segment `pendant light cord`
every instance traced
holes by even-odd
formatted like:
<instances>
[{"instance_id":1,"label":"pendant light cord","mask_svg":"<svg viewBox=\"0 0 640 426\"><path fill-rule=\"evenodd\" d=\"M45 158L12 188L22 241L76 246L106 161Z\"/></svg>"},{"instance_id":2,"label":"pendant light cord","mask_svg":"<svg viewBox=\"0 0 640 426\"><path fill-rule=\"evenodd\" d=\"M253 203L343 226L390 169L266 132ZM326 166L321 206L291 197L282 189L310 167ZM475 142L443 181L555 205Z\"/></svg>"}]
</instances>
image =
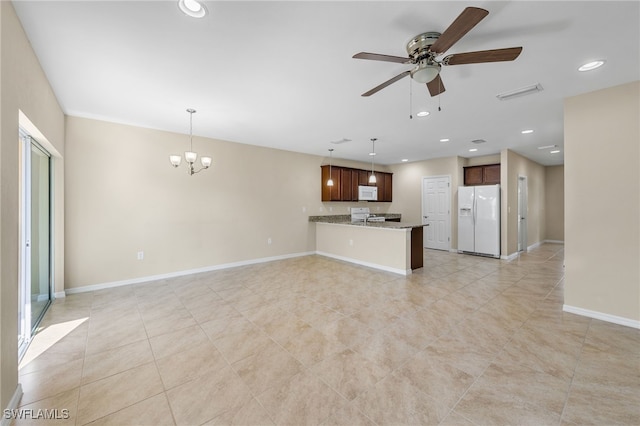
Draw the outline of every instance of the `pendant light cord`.
<instances>
[{"instance_id":1,"label":"pendant light cord","mask_svg":"<svg viewBox=\"0 0 640 426\"><path fill-rule=\"evenodd\" d=\"M410 119L414 118L412 116L412 79L409 79L409 87L410 91L409 102L409 117Z\"/></svg>"},{"instance_id":2,"label":"pendant light cord","mask_svg":"<svg viewBox=\"0 0 640 426\"><path fill-rule=\"evenodd\" d=\"M190 116L190 151L193 152L192 143L192 120L193 112L195 112L191 110L190 112L189 110Z\"/></svg>"}]
</instances>

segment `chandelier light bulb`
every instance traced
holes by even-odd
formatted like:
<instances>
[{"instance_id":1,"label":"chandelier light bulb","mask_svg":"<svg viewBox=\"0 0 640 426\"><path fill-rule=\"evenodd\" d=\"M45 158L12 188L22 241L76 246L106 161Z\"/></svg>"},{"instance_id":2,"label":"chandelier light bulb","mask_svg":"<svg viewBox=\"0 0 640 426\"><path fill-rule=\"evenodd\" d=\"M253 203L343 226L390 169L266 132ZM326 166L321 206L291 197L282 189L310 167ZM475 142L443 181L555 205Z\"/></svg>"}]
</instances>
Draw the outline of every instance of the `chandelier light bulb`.
<instances>
[{"instance_id":1,"label":"chandelier light bulb","mask_svg":"<svg viewBox=\"0 0 640 426\"><path fill-rule=\"evenodd\" d=\"M197 153L195 152L190 151L186 151L184 155L187 162L191 164L195 163L195 162L197 158Z\"/></svg>"},{"instance_id":2,"label":"chandelier light bulb","mask_svg":"<svg viewBox=\"0 0 640 426\"><path fill-rule=\"evenodd\" d=\"M202 157L201 158L201 163L204 168L206 168L210 167L212 163L212 158L210 157L204 156Z\"/></svg>"}]
</instances>

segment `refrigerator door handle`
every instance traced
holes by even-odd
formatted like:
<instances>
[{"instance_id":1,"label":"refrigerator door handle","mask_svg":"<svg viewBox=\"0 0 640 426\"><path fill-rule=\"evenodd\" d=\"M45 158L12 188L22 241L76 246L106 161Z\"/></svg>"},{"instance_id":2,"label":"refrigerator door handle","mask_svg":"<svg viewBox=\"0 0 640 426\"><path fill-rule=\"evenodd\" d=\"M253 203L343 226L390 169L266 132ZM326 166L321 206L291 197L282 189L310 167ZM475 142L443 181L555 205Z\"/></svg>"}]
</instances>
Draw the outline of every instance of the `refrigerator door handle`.
<instances>
[{"instance_id":1,"label":"refrigerator door handle","mask_svg":"<svg viewBox=\"0 0 640 426\"><path fill-rule=\"evenodd\" d=\"M473 222L475 226L477 224L476 215L477 205L477 201L475 197L474 198L473 216Z\"/></svg>"}]
</instances>

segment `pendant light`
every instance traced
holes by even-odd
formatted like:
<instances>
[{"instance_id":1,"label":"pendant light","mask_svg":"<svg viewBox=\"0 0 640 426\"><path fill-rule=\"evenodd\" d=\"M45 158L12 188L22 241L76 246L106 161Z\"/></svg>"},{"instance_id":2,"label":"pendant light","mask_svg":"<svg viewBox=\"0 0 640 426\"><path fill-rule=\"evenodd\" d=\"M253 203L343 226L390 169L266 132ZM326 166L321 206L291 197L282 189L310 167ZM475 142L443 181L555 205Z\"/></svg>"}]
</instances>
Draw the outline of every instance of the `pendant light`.
<instances>
[{"instance_id":1,"label":"pendant light","mask_svg":"<svg viewBox=\"0 0 640 426\"><path fill-rule=\"evenodd\" d=\"M374 159L376 154L375 151L375 142L378 138L371 138L372 144L372 151L369 155L372 157L372 171L370 176L369 177L369 183L372 184L376 184L377 181L374 170Z\"/></svg>"},{"instance_id":2,"label":"pendant light","mask_svg":"<svg viewBox=\"0 0 640 426\"><path fill-rule=\"evenodd\" d=\"M202 167L195 171L194 164L197 159L197 153L193 151L193 143L192 120L193 114L197 111L191 108L186 110L190 115L190 128L189 132L190 138L190 149L184 153L184 157L187 163L188 167L187 174L192 175L210 167L212 163L212 158L207 156L201 157L201 163ZM169 158L172 165L176 168L181 164L182 157L179 155L170 155Z\"/></svg>"},{"instance_id":3,"label":"pendant light","mask_svg":"<svg viewBox=\"0 0 640 426\"><path fill-rule=\"evenodd\" d=\"M330 154L330 167L329 178L327 181L326 185L329 187L335 186L332 178L332 152L335 150L332 148L328 149L328 150Z\"/></svg>"}]
</instances>

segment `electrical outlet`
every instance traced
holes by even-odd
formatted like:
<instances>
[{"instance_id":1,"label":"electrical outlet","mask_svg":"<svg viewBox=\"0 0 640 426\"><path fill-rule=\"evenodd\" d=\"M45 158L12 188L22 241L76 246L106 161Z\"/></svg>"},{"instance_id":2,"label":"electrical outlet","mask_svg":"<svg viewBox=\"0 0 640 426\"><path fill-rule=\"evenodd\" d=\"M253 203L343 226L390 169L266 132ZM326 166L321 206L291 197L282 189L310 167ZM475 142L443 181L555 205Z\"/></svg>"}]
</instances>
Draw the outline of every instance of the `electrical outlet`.
<instances>
[{"instance_id":1,"label":"electrical outlet","mask_svg":"<svg viewBox=\"0 0 640 426\"><path fill-rule=\"evenodd\" d=\"M302 212L305 213L306 212L306 208L304 205L302 208Z\"/></svg>"},{"instance_id":2,"label":"electrical outlet","mask_svg":"<svg viewBox=\"0 0 640 426\"><path fill-rule=\"evenodd\" d=\"M333 210L333 208L331 207L329 207L329 212L332 212Z\"/></svg>"},{"instance_id":3,"label":"electrical outlet","mask_svg":"<svg viewBox=\"0 0 640 426\"><path fill-rule=\"evenodd\" d=\"M267 244L270 245L272 244L272 239L269 237L267 240Z\"/></svg>"},{"instance_id":4,"label":"electrical outlet","mask_svg":"<svg viewBox=\"0 0 640 426\"><path fill-rule=\"evenodd\" d=\"M142 251L138 251L137 254L137 260L143 260L144 258L144 252Z\"/></svg>"},{"instance_id":5,"label":"electrical outlet","mask_svg":"<svg viewBox=\"0 0 640 426\"><path fill-rule=\"evenodd\" d=\"M353 243L353 239L349 239L349 245L352 246L353 246L354 242Z\"/></svg>"}]
</instances>

